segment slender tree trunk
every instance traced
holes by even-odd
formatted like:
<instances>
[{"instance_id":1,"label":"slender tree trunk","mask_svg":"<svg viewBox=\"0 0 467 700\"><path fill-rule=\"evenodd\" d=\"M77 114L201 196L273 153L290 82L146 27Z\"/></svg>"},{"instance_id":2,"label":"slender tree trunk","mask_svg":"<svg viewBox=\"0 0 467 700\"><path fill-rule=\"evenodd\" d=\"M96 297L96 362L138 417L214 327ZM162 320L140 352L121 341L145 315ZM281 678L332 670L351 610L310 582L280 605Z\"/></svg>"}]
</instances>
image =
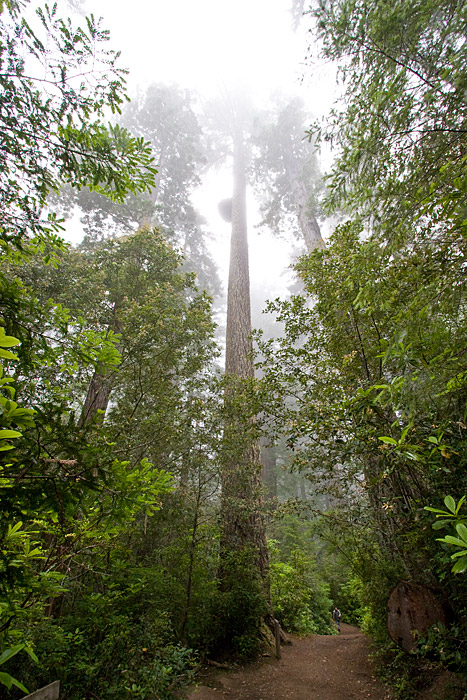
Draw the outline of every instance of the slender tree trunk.
<instances>
[{"instance_id":1,"label":"slender tree trunk","mask_svg":"<svg viewBox=\"0 0 467 700\"><path fill-rule=\"evenodd\" d=\"M185 597L184 606L180 630L180 638L183 645L186 645L186 628L190 611L192 595L193 579L194 566L198 539L198 533L199 517L201 505L202 491L201 482L199 482L198 487L193 522L191 531L191 535L189 547L189 559L186 586L185 587Z\"/></svg>"},{"instance_id":2,"label":"slender tree trunk","mask_svg":"<svg viewBox=\"0 0 467 700\"><path fill-rule=\"evenodd\" d=\"M308 253L318 248L324 248L324 243L318 222L316 218L308 205L308 193L303 183L298 177L291 177L291 185L294 203L300 227Z\"/></svg>"}]
</instances>

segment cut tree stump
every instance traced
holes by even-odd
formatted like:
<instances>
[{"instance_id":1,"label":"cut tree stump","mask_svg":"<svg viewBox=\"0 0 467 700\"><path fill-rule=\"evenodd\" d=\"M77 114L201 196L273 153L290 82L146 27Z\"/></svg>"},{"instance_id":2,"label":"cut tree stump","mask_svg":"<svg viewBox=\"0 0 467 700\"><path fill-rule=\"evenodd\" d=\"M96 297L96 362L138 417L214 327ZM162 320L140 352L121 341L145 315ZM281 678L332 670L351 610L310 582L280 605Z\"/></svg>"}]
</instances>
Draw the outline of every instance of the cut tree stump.
<instances>
[{"instance_id":1,"label":"cut tree stump","mask_svg":"<svg viewBox=\"0 0 467 700\"><path fill-rule=\"evenodd\" d=\"M432 591L428 588L419 584L400 581L390 594L387 605L387 623L390 637L407 652L415 648L417 637L424 635L429 627L439 622L445 623L445 615L442 607Z\"/></svg>"}]
</instances>

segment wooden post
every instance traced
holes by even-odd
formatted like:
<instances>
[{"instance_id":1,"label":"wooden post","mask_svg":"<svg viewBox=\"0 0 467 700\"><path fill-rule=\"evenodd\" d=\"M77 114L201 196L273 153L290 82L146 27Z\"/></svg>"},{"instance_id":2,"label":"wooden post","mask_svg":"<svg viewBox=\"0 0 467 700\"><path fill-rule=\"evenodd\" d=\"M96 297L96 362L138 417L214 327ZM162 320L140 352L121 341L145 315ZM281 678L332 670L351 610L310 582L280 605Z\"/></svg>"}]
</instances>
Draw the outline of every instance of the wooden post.
<instances>
[{"instance_id":1,"label":"wooden post","mask_svg":"<svg viewBox=\"0 0 467 700\"><path fill-rule=\"evenodd\" d=\"M279 659L281 658L280 639L280 625L277 619L274 619L274 628L275 640L276 658Z\"/></svg>"},{"instance_id":2,"label":"wooden post","mask_svg":"<svg viewBox=\"0 0 467 700\"><path fill-rule=\"evenodd\" d=\"M58 680L22 698L22 700L59 700L60 683Z\"/></svg>"}]
</instances>

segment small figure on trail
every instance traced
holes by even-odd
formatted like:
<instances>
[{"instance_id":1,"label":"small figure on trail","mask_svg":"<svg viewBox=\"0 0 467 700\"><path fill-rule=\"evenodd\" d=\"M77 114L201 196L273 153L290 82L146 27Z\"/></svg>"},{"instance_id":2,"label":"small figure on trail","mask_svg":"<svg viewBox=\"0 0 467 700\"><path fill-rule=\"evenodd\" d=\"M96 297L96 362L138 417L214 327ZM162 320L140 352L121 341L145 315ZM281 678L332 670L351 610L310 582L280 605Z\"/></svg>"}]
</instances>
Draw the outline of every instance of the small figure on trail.
<instances>
[{"instance_id":1,"label":"small figure on trail","mask_svg":"<svg viewBox=\"0 0 467 700\"><path fill-rule=\"evenodd\" d=\"M336 623L338 632L340 632L340 627L341 613L339 609L335 606L331 616Z\"/></svg>"}]
</instances>

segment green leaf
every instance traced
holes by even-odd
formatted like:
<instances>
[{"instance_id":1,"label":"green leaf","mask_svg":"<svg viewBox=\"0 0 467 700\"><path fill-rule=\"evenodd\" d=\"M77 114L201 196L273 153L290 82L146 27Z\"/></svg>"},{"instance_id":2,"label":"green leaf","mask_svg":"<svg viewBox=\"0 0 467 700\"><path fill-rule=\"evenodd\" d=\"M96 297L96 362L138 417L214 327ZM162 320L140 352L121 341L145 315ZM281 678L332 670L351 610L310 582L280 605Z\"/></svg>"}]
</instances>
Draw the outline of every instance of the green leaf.
<instances>
[{"instance_id":1,"label":"green leaf","mask_svg":"<svg viewBox=\"0 0 467 700\"><path fill-rule=\"evenodd\" d=\"M10 524L8 527L6 538L16 537L21 536L21 532L20 531L22 527L23 523L22 521L18 521L15 525L11 526Z\"/></svg>"},{"instance_id":2,"label":"green leaf","mask_svg":"<svg viewBox=\"0 0 467 700\"><path fill-rule=\"evenodd\" d=\"M456 515L457 515L460 509L466 498L465 494L459 501L456 508Z\"/></svg>"},{"instance_id":3,"label":"green leaf","mask_svg":"<svg viewBox=\"0 0 467 700\"><path fill-rule=\"evenodd\" d=\"M7 687L9 691L13 685L15 686L24 693L28 694L29 692L28 690L21 682L14 678L9 674L4 672L0 672L0 683Z\"/></svg>"},{"instance_id":4,"label":"green leaf","mask_svg":"<svg viewBox=\"0 0 467 700\"><path fill-rule=\"evenodd\" d=\"M4 430L0 430L0 439L6 439L17 438L22 436L22 433L18 431L10 429L2 429Z\"/></svg>"},{"instance_id":5,"label":"green leaf","mask_svg":"<svg viewBox=\"0 0 467 700\"><path fill-rule=\"evenodd\" d=\"M399 444L403 443L408 432L411 426L409 424L403 431L401 435L401 437L399 441Z\"/></svg>"},{"instance_id":6,"label":"green leaf","mask_svg":"<svg viewBox=\"0 0 467 700\"><path fill-rule=\"evenodd\" d=\"M453 565L452 569L451 569L453 573L462 573L466 571L467 571L467 556L464 556L464 557L460 559Z\"/></svg>"},{"instance_id":7,"label":"green leaf","mask_svg":"<svg viewBox=\"0 0 467 700\"><path fill-rule=\"evenodd\" d=\"M454 514L456 513L456 506L455 501L452 496L447 495L449 496L445 496L444 503L450 512Z\"/></svg>"},{"instance_id":8,"label":"green leaf","mask_svg":"<svg viewBox=\"0 0 467 700\"><path fill-rule=\"evenodd\" d=\"M451 555L451 559L455 559L460 557L462 556L466 556L466 555L465 551L461 550L456 552Z\"/></svg>"},{"instance_id":9,"label":"green leaf","mask_svg":"<svg viewBox=\"0 0 467 700\"><path fill-rule=\"evenodd\" d=\"M1 349L0 347L0 358L14 360L18 361L19 359L17 355L9 351Z\"/></svg>"},{"instance_id":10,"label":"green leaf","mask_svg":"<svg viewBox=\"0 0 467 700\"><path fill-rule=\"evenodd\" d=\"M24 649L24 650L30 657L35 663L39 663L39 660L37 656L34 652L29 646L25 646Z\"/></svg>"},{"instance_id":11,"label":"green leaf","mask_svg":"<svg viewBox=\"0 0 467 700\"><path fill-rule=\"evenodd\" d=\"M460 539L456 537L449 535L447 535L443 538L437 538L439 542L440 541L448 544L452 544L463 548L467 548L467 543Z\"/></svg>"},{"instance_id":12,"label":"green leaf","mask_svg":"<svg viewBox=\"0 0 467 700\"><path fill-rule=\"evenodd\" d=\"M386 436L382 436L377 438L384 443L395 445L397 445L398 444L396 440L391 437Z\"/></svg>"},{"instance_id":13,"label":"green leaf","mask_svg":"<svg viewBox=\"0 0 467 700\"><path fill-rule=\"evenodd\" d=\"M25 644L18 644L13 647L9 648L2 652L0 656L0 665L1 665L13 657L20 651L25 648Z\"/></svg>"},{"instance_id":14,"label":"green leaf","mask_svg":"<svg viewBox=\"0 0 467 700\"><path fill-rule=\"evenodd\" d=\"M458 523L457 522L456 527L457 532L466 545L467 547L467 527L462 523Z\"/></svg>"},{"instance_id":15,"label":"green leaf","mask_svg":"<svg viewBox=\"0 0 467 700\"><path fill-rule=\"evenodd\" d=\"M441 515L448 516L452 517L451 513L448 512L440 509L432 508L434 507L425 506L424 509L425 510L432 512L437 513Z\"/></svg>"},{"instance_id":16,"label":"green leaf","mask_svg":"<svg viewBox=\"0 0 467 700\"><path fill-rule=\"evenodd\" d=\"M432 529L437 530L442 528L446 526L447 525L452 525L452 520L449 520L446 519L442 520L438 520L433 523L432 524Z\"/></svg>"},{"instance_id":17,"label":"green leaf","mask_svg":"<svg viewBox=\"0 0 467 700\"><path fill-rule=\"evenodd\" d=\"M0 672L0 683L3 684L9 691L11 688L13 683L13 679L9 674L2 672Z\"/></svg>"},{"instance_id":18,"label":"green leaf","mask_svg":"<svg viewBox=\"0 0 467 700\"><path fill-rule=\"evenodd\" d=\"M12 336L5 336L3 328L0 327L0 347L12 347L18 345L21 341L18 339Z\"/></svg>"}]
</instances>

